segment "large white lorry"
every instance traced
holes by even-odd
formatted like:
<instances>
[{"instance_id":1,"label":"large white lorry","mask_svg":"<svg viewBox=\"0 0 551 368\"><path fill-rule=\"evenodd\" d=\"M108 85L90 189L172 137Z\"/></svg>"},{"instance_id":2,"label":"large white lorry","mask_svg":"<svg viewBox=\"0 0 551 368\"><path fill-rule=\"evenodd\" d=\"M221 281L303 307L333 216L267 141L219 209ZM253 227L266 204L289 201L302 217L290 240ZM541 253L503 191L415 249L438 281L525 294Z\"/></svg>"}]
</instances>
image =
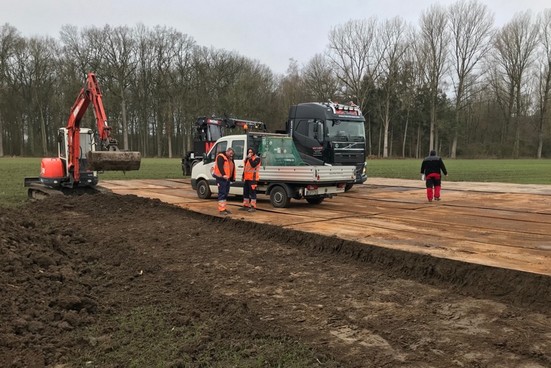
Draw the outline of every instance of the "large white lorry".
<instances>
[{"instance_id":1,"label":"large white lorry","mask_svg":"<svg viewBox=\"0 0 551 368\"><path fill-rule=\"evenodd\" d=\"M191 187L196 190L199 198L206 199L217 193L216 182L212 175L212 170L216 155L230 147L234 149L234 158L236 169L236 182L231 185L230 194L237 195L243 195L243 187L242 176L244 164L244 154L250 146L258 153L262 160L257 188L257 192L268 195L272 206L279 208L287 207L292 199L304 199L311 204L320 204L325 199L344 192L347 184L355 182L355 166L334 166L326 165L312 166L304 163L291 138L287 134L261 133L256 132L239 135L231 135L219 138L202 161L193 166L191 174Z\"/></svg>"}]
</instances>

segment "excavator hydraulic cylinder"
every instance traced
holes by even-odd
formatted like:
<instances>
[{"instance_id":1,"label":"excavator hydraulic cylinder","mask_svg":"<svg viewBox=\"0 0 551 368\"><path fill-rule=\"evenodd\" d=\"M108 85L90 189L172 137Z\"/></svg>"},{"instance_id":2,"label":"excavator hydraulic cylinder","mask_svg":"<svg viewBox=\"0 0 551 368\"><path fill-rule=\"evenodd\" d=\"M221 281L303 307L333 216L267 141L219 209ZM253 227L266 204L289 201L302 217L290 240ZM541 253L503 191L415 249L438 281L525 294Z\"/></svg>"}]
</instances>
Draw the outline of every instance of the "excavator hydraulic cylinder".
<instances>
[{"instance_id":1,"label":"excavator hydraulic cylinder","mask_svg":"<svg viewBox=\"0 0 551 368\"><path fill-rule=\"evenodd\" d=\"M90 151L87 155L88 165L91 170L98 171L126 171L139 170L141 162L141 152L121 151Z\"/></svg>"}]
</instances>

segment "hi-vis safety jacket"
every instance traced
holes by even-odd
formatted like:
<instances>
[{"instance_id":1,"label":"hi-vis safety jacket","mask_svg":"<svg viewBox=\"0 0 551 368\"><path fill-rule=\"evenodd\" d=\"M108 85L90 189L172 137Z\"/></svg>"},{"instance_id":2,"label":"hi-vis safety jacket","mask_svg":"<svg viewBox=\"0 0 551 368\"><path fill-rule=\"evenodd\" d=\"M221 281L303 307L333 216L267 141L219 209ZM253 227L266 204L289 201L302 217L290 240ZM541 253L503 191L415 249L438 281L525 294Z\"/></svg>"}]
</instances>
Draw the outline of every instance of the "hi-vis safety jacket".
<instances>
[{"instance_id":1,"label":"hi-vis safety jacket","mask_svg":"<svg viewBox=\"0 0 551 368\"><path fill-rule=\"evenodd\" d=\"M219 153L216 158L214 167L213 168L213 177L222 179L224 175L228 176L228 180L235 181L235 167L234 162L227 157L224 153Z\"/></svg>"},{"instance_id":2,"label":"hi-vis safety jacket","mask_svg":"<svg viewBox=\"0 0 551 368\"><path fill-rule=\"evenodd\" d=\"M245 162L243 174L243 180L246 181L258 181L259 179L260 161L260 157L254 155L250 158L246 157Z\"/></svg>"}]
</instances>

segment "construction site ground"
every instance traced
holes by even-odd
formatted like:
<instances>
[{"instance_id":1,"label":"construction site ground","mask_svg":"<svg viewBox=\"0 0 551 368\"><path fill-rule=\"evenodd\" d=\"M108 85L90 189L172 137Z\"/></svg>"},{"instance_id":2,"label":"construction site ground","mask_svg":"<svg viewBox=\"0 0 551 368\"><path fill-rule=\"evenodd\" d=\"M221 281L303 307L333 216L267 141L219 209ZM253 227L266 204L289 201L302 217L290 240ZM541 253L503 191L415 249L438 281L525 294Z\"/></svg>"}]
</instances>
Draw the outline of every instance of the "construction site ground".
<instances>
[{"instance_id":1,"label":"construction site ground","mask_svg":"<svg viewBox=\"0 0 551 368\"><path fill-rule=\"evenodd\" d=\"M12 209L0 208L0 366L7 367L345 367L508 367L536 368L551 367L551 186L445 182L441 202L427 203L422 182L371 178L365 184L316 206L293 200L289 208L276 209L261 195L257 213L239 212L240 198L230 201L231 216L222 217L217 214L216 199L199 200L187 180L101 181L101 185L113 193L77 196L55 196Z\"/></svg>"}]
</instances>

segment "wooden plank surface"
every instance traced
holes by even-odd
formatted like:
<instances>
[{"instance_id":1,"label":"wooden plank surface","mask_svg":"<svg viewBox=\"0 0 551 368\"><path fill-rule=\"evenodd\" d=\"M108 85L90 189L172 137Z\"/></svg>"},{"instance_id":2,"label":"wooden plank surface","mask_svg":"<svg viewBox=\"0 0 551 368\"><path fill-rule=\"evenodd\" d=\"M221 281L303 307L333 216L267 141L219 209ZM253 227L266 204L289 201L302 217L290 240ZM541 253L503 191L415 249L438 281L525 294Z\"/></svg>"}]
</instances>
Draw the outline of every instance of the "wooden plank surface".
<instances>
[{"instance_id":1,"label":"wooden plank surface","mask_svg":"<svg viewBox=\"0 0 551 368\"><path fill-rule=\"evenodd\" d=\"M495 183L443 183L442 201L430 203L425 198L423 181L370 178L365 185L357 185L349 192L327 200L319 205L311 205L302 200L292 200L290 208L278 209L272 207L267 196L260 195L258 203L259 210L253 214L237 210L241 203L240 198L233 198L229 203L229 209L233 210L232 218L275 225L297 230L334 236L371 245L420 253L467 262L547 275L551 275L551 186L523 185ZM191 188L189 179L168 179L164 180L117 180L101 181L101 186L119 194L129 194L156 199L204 214L218 216L216 198L201 200Z\"/></svg>"}]
</instances>

